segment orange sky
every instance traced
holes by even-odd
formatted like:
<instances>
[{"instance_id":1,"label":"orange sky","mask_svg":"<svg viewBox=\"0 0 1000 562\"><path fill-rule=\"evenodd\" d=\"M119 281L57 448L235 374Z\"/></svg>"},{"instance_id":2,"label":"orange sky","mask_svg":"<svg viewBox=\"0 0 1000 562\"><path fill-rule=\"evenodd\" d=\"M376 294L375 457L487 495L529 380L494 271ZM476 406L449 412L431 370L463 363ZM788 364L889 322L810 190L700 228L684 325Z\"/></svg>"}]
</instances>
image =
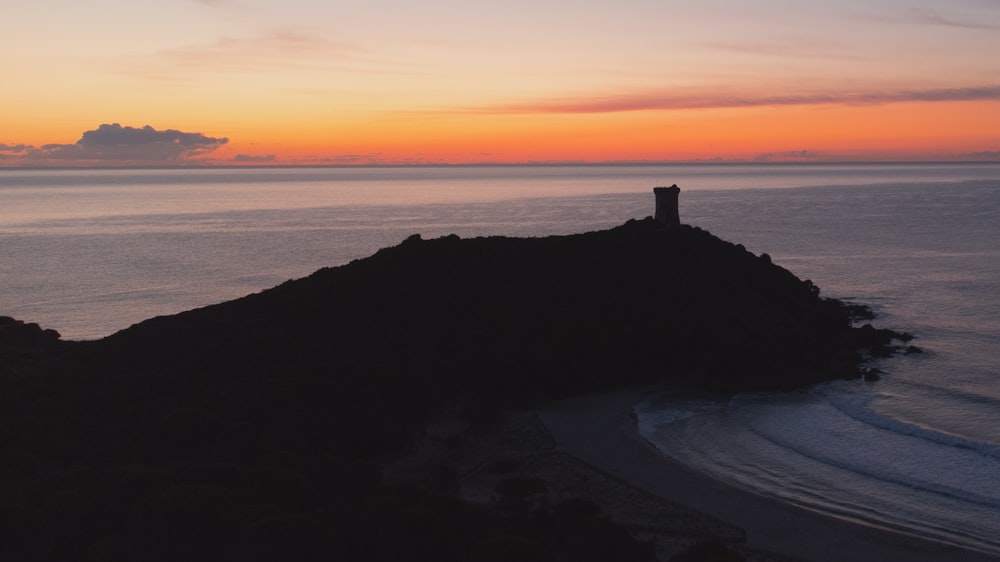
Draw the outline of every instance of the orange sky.
<instances>
[{"instance_id":1,"label":"orange sky","mask_svg":"<svg viewBox=\"0 0 1000 562\"><path fill-rule=\"evenodd\" d=\"M4 10L8 32L0 36L0 55L5 71L0 122L0 166L95 165L422 163L707 160L1000 160L1000 17L1000 4L989 0L957 0L945 6L935 2L821 1L798 6L772 0L749 4L726 0L707 0L691 5L630 0L614 4L587 0L507 3L488 7L438 0L415 4L381 0L350 7L303 1L192 0L153 6L109 0L81 4L58 0L42 0Z\"/></svg>"}]
</instances>

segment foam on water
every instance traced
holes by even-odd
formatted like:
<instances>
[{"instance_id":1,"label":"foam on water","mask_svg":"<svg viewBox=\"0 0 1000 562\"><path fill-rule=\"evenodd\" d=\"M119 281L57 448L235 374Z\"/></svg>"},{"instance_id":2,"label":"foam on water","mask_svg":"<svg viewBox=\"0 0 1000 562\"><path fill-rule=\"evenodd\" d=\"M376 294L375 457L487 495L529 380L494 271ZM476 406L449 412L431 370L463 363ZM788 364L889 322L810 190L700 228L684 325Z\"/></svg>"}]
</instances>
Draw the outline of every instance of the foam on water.
<instances>
[{"instance_id":1,"label":"foam on water","mask_svg":"<svg viewBox=\"0 0 1000 562\"><path fill-rule=\"evenodd\" d=\"M992 445L946 434L879 415L868 408L873 396L870 385L858 382L823 385L807 392L741 395L729 401L692 407L690 402L682 399L675 409L664 400L638 405L639 427L643 435L666 454L712 476L771 497L860 522L898 530L1000 554L1000 479L1000 450Z\"/></svg>"}]
</instances>

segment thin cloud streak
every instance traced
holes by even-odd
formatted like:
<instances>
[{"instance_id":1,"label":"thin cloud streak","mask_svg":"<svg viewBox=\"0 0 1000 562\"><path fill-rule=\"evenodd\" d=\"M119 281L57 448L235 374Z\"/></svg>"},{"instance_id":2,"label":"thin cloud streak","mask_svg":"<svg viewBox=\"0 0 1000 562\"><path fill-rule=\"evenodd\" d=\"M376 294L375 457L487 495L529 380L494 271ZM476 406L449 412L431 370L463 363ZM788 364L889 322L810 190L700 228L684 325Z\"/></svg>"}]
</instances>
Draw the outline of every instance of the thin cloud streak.
<instances>
[{"instance_id":1,"label":"thin cloud streak","mask_svg":"<svg viewBox=\"0 0 1000 562\"><path fill-rule=\"evenodd\" d=\"M257 69L261 63L275 63L279 61L298 60L352 52L358 50L354 46L299 32L287 30L275 30L261 37L247 38L222 37L212 44L194 45L160 52L159 56L171 62L192 66L204 66L208 67L225 66L240 67L245 65L252 69Z\"/></svg>"},{"instance_id":2,"label":"thin cloud streak","mask_svg":"<svg viewBox=\"0 0 1000 562\"><path fill-rule=\"evenodd\" d=\"M981 151L977 152L972 152L959 155L961 158L978 161L996 162L1000 162L1000 151Z\"/></svg>"},{"instance_id":3,"label":"thin cloud streak","mask_svg":"<svg viewBox=\"0 0 1000 562\"><path fill-rule=\"evenodd\" d=\"M773 57L819 59L842 60L860 60L861 56L845 54L845 45L834 41L824 41L813 39L791 38L786 40L746 41L712 41L700 43L704 47L712 49L743 54Z\"/></svg>"},{"instance_id":4,"label":"thin cloud streak","mask_svg":"<svg viewBox=\"0 0 1000 562\"><path fill-rule=\"evenodd\" d=\"M270 163L275 161L277 157L275 154L257 155L241 154L237 154L233 159L234 162L243 163Z\"/></svg>"},{"instance_id":5,"label":"thin cloud streak","mask_svg":"<svg viewBox=\"0 0 1000 562\"><path fill-rule=\"evenodd\" d=\"M722 96L710 93L701 95L668 93L625 96L613 96L532 102L468 109L474 113L515 114L579 114L708 109L725 109L776 106L835 105L880 105L896 103L921 102L1000 101L1000 85L987 86L917 90L817 93L767 96Z\"/></svg>"},{"instance_id":6,"label":"thin cloud streak","mask_svg":"<svg viewBox=\"0 0 1000 562\"><path fill-rule=\"evenodd\" d=\"M1000 29L1000 25L990 24L964 19L957 19L946 17L935 10L927 8L918 8L914 7L907 10L908 17L903 20L912 23L927 25L932 25L970 29Z\"/></svg>"},{"instance_id":7,"label":"thin cloud streak","mask_svg":"<svg viewBox=\"0 0 1000 562\"><path fill-rule=\"evenodd\" d=\"M813 161L821 159L825 156L823 153L809 150L798 150L794 151L785 151L764 153L757 156L753 159L756 162L769 162L773 161L786 162L798 161L805 162Z\"/></svg>"},{"instance_id":8,"label":"thin cloud streak","mask_svg":"<svg viewBox=\"0 0 1000 562\"><path fill-rule=\"evenodd\" d=\"M948 17L935 10L928 8L911 7L891 15L883 15L879 16L868 14L857 16L858 20L878 23L895 24L936 26L965 29L988 30L995 30L1000 29L1000 24L977 21L971 19Z\"/></svg>"},{"instance_id":9,"label":"thin cloud streak","mask_svg":"<svg viewBox=\"0 0 1000 562\"><path fill-rule=\"evenodd\" d=\"M278 71L306 68L326 68L333 62L356 58L365 50L351 43L339 42L300 31L284 29L276 29L262 35L253 37L236 37L222 36L212 42L195 44L154 52L150 54L130 57L118 65L118 70L126 74L150 78L180 78L185 81L192 80L192 71L218 73L259 73L263 68Z\"/></svg>"}]
</instances>

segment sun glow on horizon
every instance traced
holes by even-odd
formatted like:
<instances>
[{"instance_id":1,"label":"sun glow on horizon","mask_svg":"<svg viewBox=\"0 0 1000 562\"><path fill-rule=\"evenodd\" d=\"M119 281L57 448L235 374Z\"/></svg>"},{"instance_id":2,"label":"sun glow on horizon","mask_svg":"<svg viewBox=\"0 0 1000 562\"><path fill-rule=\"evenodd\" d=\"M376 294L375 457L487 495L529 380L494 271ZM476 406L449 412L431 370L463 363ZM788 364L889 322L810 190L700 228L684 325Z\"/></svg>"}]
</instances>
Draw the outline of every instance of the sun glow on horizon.
<instances>
[{"instance_id":1,"label":"sun glow on horizon","mask_svg":"<svg viewBox=\"0 0 1000 562\"><path fill-rule=\"evenodd\" d=\"M386 0L360 6L321 6L296 0L284 3L189 2L175 7L140 8L120 0L100 0L105 12L118 14L114 20L98 19L79 5L54 0L45 6L21 5L6 14L12 32L0 38L0 58L5 64L5 113L0 130L0 167L98 165L255 165L669 161L1000 160L1000 61L1000 5L964 0L944 6L925 1L908 8L882 2L821 2L793 8L769 0L752 6L724 0L683 7L634 2L613 6L595 2L530 4L517 0L505 7L446 5L435 0L421 8ZM131 132L148 127L182 134L140 135ZM46 38L29 52L19 48L30 37ZM52 21L50 4L60 5L62 17Z\"/></svg>"}]
</instances>

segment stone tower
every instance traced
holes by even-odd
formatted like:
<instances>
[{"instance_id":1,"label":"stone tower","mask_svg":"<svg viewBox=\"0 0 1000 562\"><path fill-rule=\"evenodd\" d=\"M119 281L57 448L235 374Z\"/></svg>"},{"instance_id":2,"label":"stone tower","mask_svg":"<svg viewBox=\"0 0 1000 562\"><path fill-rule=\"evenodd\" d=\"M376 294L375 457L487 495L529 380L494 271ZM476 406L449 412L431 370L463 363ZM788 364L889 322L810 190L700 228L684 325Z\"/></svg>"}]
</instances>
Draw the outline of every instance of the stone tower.
<instances>
[{"instance_id":1,"label":"stone tower","mask_svg":"<svg viewBox=\"0 0 1000 562\"><path fill-rule=\"evenodd\" d=\"M655 213L654 217L656 221L669 227L679 226L680 224L678 205L678 196L680 189L675 184L670 187L655 187L653 190L655 198Z\"/></svg>"}]
</instances>

